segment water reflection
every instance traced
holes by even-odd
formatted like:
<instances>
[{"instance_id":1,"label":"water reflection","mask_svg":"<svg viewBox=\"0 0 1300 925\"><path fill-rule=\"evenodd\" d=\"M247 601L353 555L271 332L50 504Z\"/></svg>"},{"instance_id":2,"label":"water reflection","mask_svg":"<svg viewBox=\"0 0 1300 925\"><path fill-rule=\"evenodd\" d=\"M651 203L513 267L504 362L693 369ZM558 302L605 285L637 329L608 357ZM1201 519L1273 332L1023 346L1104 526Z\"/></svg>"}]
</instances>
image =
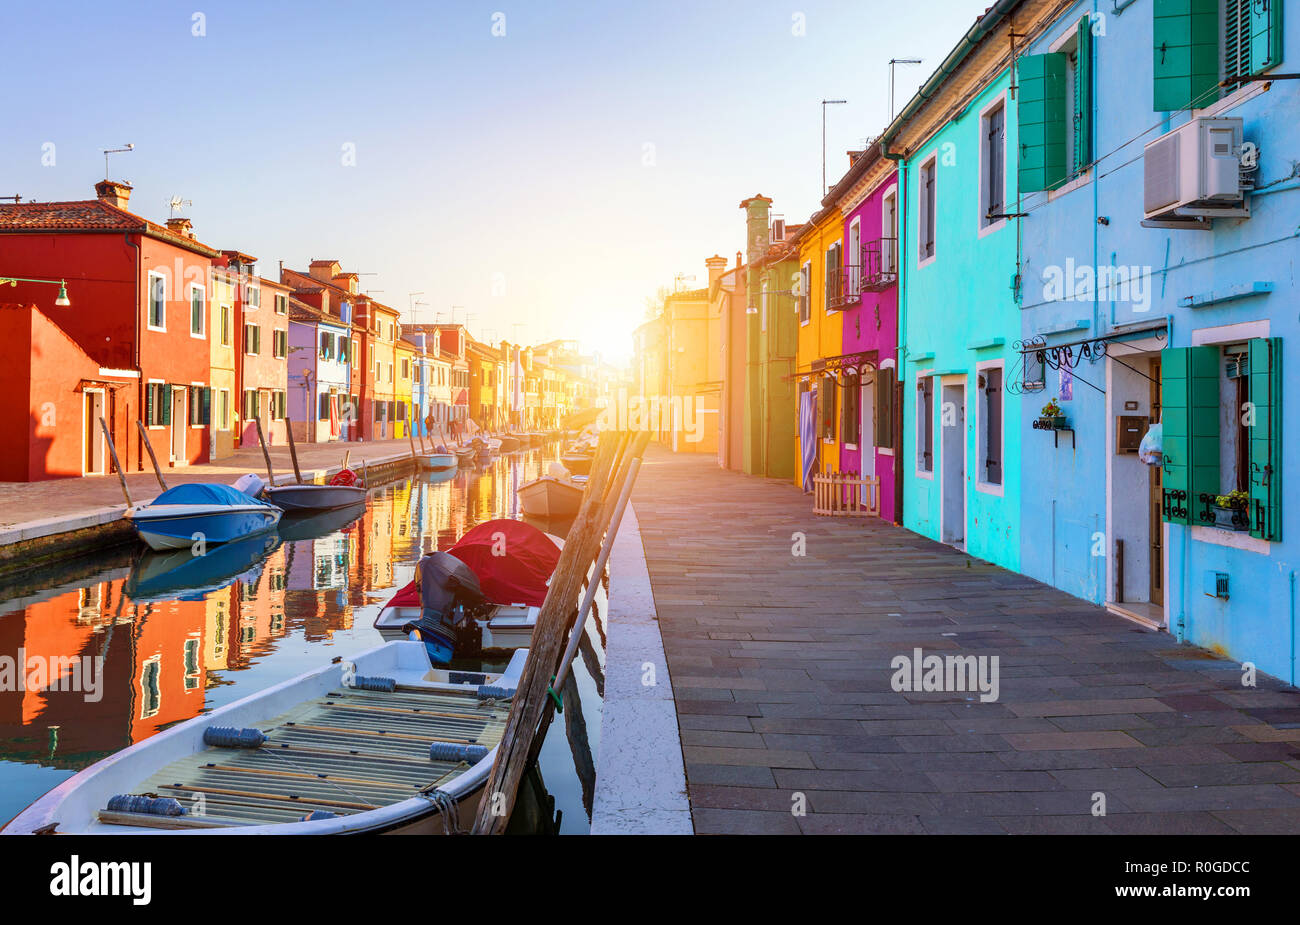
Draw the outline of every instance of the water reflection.
<instances>
[{"instance_id":1,"label":"water reflection","mask_svg":"<svg viewBox=\"0 0 1300 925\"><path fill-rule=\"evenodd\" d=\"M473 468L413 477L372 491L366 505L307 517L285 518L278 533L209 549L205 557L120 549L63 570L65 584L48 579L6 587L0 615L0 823L46 791L85 766L169 726L316 667L331 658L380 643L372 621L393 590L409 581L422 548L447 548L474 524L497 517L519 517L516 487L543 473L558 451L550 446L508 456ZM604 652L604 595L598 595L594 614L588 620L564 713L557 717L542 747L538 779L530 781L529 814L552 821L559 812L562 832L586 832L598 739ZM97 666L98 690L67 690L74 658ZM12 666L47 665L49 682L26 684L23 670L4 675L5 660ZM538 524L562 535L568 525Z\"/></svg>"}]
</instances>

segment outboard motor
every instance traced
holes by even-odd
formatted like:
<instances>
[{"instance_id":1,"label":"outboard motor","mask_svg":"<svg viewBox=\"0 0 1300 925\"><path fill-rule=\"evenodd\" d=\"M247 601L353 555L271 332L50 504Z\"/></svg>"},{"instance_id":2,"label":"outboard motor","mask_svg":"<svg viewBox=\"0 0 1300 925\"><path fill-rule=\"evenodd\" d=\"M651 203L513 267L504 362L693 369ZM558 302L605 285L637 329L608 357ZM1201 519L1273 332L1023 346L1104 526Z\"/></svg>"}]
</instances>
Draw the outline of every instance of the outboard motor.
<instances>
[{"instance_id":1,"label":"outboard motor","mask_svg":"<svg viewBox=\"0 0 1300 925\"><path fill-rule=\"evenodd\" d=\"M434 619L453 628L458 621L458 611L475 610L486 603L476 575L463 561L446 552L438 551L425 556L419 562L422 620Z\"/></svg>"},{"instance_id":2,"label":"outboard motor","mask_svg":"<svg viewBox=\"0 0 1300 925\"><path fill-rule=\"evenodd\" d=\"M249 473L242 476L234 482L232 487L241 492L253 498L258 498L267 485L267 483L257 475L253 473Z\"/></svg>"}]
</instances>

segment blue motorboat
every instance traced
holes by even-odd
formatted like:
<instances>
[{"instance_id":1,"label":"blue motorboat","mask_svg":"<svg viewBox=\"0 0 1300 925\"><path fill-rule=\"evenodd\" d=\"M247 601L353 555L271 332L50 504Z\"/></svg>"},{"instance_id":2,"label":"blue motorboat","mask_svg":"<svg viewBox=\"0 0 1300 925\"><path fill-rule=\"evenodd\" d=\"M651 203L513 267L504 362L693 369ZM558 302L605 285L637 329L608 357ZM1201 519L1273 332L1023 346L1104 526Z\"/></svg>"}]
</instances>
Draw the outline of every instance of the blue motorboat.
<instances>
[{"instance_id":1,"label":"blue motorboat","mask_svg":"<svg viewBox=\"0 0 1300 925\"><path fill-rule=\"evenodd\" d=\"M150 502L133 506L124 515L147 544L156 551L193 547L197 542L205 546L229 542L274 528L282 516L282 509L227 485L216 483L187 483L166 490Z\"/></svg>"}]
</instances>

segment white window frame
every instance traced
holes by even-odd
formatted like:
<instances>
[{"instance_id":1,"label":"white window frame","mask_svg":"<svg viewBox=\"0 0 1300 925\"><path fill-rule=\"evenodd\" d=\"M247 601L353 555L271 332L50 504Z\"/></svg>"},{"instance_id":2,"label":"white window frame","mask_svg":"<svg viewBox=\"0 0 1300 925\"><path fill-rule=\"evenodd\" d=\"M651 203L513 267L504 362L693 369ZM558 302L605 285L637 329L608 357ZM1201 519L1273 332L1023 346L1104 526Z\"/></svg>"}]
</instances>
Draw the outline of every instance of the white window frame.
<instances>
[{"instance_id":1,"label":"white window frame","mask_svg":"<svg viewBox=\"0 0 1300 925\"><path fill-rule=\"evenodd\" d=\"M1008 117L1010 112L1006 91L991 100L980 110L978 147L979 157L978 169L979 185L979 200L976 217L978 238L982 238L1006 226L1008 219L1001 218L986 222L985 217L988 210L990 189L986 185L985 167L988 159L987 140L987 128L990 115L1000 107L1003 111L1003 163L1002 190L1003 214L1007 212L1012 203L1008 188L1011 171L1008 164L1010 136Z\"/></svg>"},{"instance_id":2,"label":"white window frame","mask_svg":"<svg viewBox=\"0 0 1300 925\"><path fill-rule=\"evenodd\" d=\"M977 395L975 415L975 424L977 471L975 482L976 490L984 494L1000 497L1004 497L1008 470L1006 455L1007 416L1008 404L1005 399L1006 371L1004 358L999 359L976 362L974 389ZM1002 424L1000 436L999 457L1002 461L1002 482L998 484L986 482L982 476L987 470L985 465L986 453L984 394L979 385L979 375L987 369L1000 369L1002 376Z\"/></svg>"},{"instance_id":3,"label":"white window frame","mask_svg":"<svg viewBox=\"0 0 1300 925\"><path fill-rule=\"evenodd\" d=\"M845 267L849 269L849 276L852 283L852 294L845 294L852 298L861 298L861 293L863 273L862 258L862 238L861 215L854 217L850 223L845 239L845 247L849 252Z\"/></svg>"},{"instance_id":4,"label":"white window frame","mask_svg":"<svg viewBox=\"0 0 1300 925\"><path fill-rule=\"evenodd\" d=\"M191 401L193 394L191 390L195 388L208 388L207 383L197 382L190 382L187 391L186 399L187 403L187 421L194 407ZM196 424L187 424L191 430L201 430L209 426L201 423ZM201 401L199 405L201 408Z\"/></svg>"},{"instance_id":5,"label":"white window frame","mask_svg":"<svg viewBox=\"0 0 1300 925\"><path fill-rule=\"evenodd\" d=\"M168 280L167 274L159 271L149 271L146 298L146 326L148 331L166 333L166 311ZM159 316L162 325L154 325L150 319L150 309L152 305L153 289L153 282L155 278L163 280L163 296L160 307Z\"/></svg>"},{"instance_id":6,"label":"white window frame","mask_svg":"<svg viewBox=\"0 0 1300 925\"><path fill-rule=\"evenodd\" d=\"M155 424L146 422L146 429L153 431L161 431L166 429L168 425L164 424ZM146 389L153 385L166 385L166 379L154 379L152 378L145 381Z\"/></svg>"},{"instance_id":7,"label":"white window frame","mask_svg":"<svg viewBox=\"0 0 1300 925\"><path fill-rule=\"evenodd\" d=\"M202 284L190 283L187 289L187 304L189 319L189 328L190 336L195 339L206 340L207 322L207 308L206 289ZM196 334L193 329L193 299L196 289L202 296L202 308L200 312L200 319L202 330Z\"/></svg>"},{"instance_id":8,"label":"white window frame","mask_svg":"<svg viewBox=\"0 0 1300 925\"><path fill-rule=\"evenodd\" d=\"M934 426L933 413L940 407L940 403L935 401L935 388L941 389L941 381L936 381L933 368L928 368L917 372L914 387L918 394L918 413L916 417L916 430L914 443L915 475L919 478L933 481L935 477L934 456L938 443L935 438L938 432ZM923 458L920 442L920 437L922 433L920 411L919 386L922 379L929 379L931 391L931 469L927 471L921 468L921 462Z\"/></svg>"},{"instance_id":9,"label":"white window frame","mask_svg":"<svg viewBox=\"0 0 1300 925\"><path fill-rule=\"evenodd\" d=\"M803 293L804 302L800 305L800 327L810 325L812 316L811 299L811 260L805 260L800 267L800 282ZM806 305L807 312L805 317L803 309Z\"/></svg>"},{"instance_id":10,"label":"white window frame","mask_svg":"<svg viewBox=\"0 0 1300 925\"><path fill-rule=\"evenodd\" d=\"M939 206L938 153L937 148L927 157L922 159L917 171L916 187L918 218L916 225L916 248L915 253L918 259L917 268L920 269L928 266L937 260L938 248L936 220ZM928 218L935 251L925 258L920 256L920 242L922 238L923 224L921 220L921 212L925 205L923 177L928 167L932 171L934 192L934 206Z\"/></svg>"},{"instance_id":11,"label":"white window frame","mask_svg":"<svg viewBox=\"0 0 1300 925\"><path fill-rule=\"evenodd\" d=\"M1067 80L1065 89L1067 112L1066 122L1067 128L1066 155L1067 163L1072 168L1074 161L1074 133L1071 129L1075 112L1075 89L1077 77L1077 37L1078 21L1077 19L1049 45L1049 52L1071 54L1065 50L1073 43L1075 45L1076 63L1071 64L1067 56L1066 71ZM1092 164L1076 176L1055 189L1047 191L1047 201L1050 202L1090 182L1092 178ZM1093 127L1095 152L1095 133L1098 125L1094 119Z\"/></svg>"}]
</instances>

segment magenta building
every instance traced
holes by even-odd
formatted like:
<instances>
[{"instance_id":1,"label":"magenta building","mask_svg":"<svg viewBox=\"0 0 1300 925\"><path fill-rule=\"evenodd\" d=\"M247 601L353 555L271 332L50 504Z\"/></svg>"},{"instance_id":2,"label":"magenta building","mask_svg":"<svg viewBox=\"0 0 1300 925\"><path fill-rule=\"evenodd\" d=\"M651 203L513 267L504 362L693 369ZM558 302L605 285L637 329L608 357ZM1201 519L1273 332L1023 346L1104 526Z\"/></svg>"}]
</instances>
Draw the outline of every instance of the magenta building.
<instances>
[{"instance_id":1,"label":"magenta building","mask_svg":"<svg viewBox=\"0 0 1300 925\"><path fill-rule=\"evenodd\" d=\"M878 145L854 156L849 170L822 202L837 205L844 216L844 255L842 271L842 355L839 359L840 377L846 396L840 422L840 470L877 477L881 518L901 523L901 420L902 398L897 376L898 312L898 219L901 209L895 164L882 156Z\"/></svg>"}]
</instances>

